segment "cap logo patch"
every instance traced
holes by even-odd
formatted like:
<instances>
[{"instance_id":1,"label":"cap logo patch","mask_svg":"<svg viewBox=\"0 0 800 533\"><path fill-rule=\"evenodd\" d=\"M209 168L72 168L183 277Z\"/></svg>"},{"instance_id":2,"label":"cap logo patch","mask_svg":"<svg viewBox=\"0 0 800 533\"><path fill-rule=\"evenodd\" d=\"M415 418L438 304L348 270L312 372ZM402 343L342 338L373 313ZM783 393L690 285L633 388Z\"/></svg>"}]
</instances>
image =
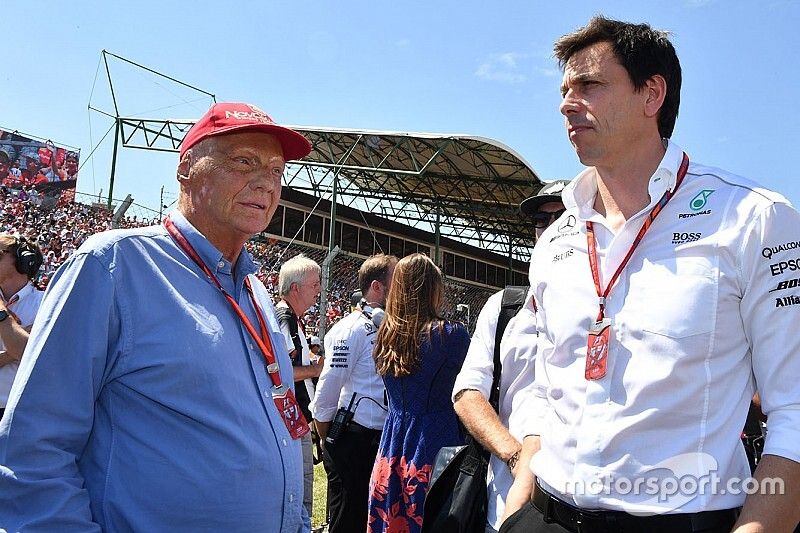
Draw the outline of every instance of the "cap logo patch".
<instances>
[{"instance_id":1,"label":"cap logo patch","mask_svg":"<svg viewBox=\"0 0 800 533\"><path fill-rule=\"evenodd\" d=\"M225 117L227 119L232 118L238 120L255 121L267 124L274 124L271 118L263 112L254 107L254 111L250 112L240 111L235 111L225 110Z\"/></svg>"}]
</instances>

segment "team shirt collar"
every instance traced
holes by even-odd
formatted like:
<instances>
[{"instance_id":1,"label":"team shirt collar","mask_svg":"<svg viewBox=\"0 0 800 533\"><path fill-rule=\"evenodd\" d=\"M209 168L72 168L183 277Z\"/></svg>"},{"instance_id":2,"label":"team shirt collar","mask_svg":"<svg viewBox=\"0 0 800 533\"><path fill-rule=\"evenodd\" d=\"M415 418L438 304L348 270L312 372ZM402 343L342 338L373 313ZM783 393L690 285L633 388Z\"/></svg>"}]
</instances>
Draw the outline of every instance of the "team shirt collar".
<instances>
[{"instance_id":1,"label":"team shirt collar","mask_svg":"<svg viewBox=\"0 0 800 533\"><path fill-rule=\"evenodd\" d=\"M603 218L594 209L594 203L597 192L597 175L594 167L589 167L580 173L567 186L562 193L562 200L567 210L577 208L579 218L584 220L599 221ZM664 139L666 151L658 167L650 178L648 186L650 201L645 211L650 210L666 191L674 188L677 180L677 174L681 164L683 155L683 149L672 141Z\"/></svg>"}]
</instances>

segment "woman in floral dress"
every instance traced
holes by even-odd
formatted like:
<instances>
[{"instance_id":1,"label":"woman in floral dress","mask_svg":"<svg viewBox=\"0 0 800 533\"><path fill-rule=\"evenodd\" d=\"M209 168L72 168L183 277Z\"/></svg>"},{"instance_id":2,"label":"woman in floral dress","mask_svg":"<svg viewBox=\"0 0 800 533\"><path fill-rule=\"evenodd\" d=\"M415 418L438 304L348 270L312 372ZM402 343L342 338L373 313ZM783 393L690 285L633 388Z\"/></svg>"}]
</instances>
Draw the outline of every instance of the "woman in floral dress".
<instances>
[{"instance_id":1,"label":"woman in floral dress","mask_svg":"<svg viewBox=\"0 0 800 533\"><path fill-rule=\"evenodd\" d=\"M441 272L426 255L414 254L401 259L396 266L386 305L385 316L377 337L374 354L378 371L383 377L389 399L389 410L370 484L368 532L413 533L421 530L425 497L435 457L441 447L463 444L464 439L450 397L456 377L463 363L469 343L468 333L462 324L444 320L440 314L444 291Z\"/></svg>"}]
</instances>

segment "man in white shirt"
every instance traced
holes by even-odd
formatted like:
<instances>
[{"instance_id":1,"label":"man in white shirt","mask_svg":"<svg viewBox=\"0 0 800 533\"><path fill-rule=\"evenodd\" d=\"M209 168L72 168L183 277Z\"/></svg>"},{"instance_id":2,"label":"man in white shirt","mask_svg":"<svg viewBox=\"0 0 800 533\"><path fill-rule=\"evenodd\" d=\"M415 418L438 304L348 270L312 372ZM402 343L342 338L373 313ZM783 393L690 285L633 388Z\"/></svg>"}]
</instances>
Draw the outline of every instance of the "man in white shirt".
<instances>
[{"instance_id":1,"label":"man in white shirt","mask_svg":"<svg viewBox=\"0 0 800 533\"><path fill-rule=\"evenodd\" d=\"M498 396L499 414L495 412L489 401L493 379L496 334L504 291L501 290L490 297L480 312L467 354L453 389L454 407L461 421L470 433L491 455L487 478L488 499L486 533L496 532L499 528L504 509L505 499L518 467L522 436L516 428L509 428L512 400L517 390L526 383L521 378L533 374L533 358L536 348L534 311L529 294L520 312L509 321L502 335L501 346L501 371ZM534 222L536 237L540 237L544 230L565 211L560 194L569 181L559 180L544 185L539 192L521 203L520 210Z\"/></svg>"},{"instance_id":2,"label":"man in white shirt","mask_svg":"<svg viewBox=\"0 0 800 533\"><path fill-rule=\"evenodd\" d=\"M276 305L276 313L288 352L292 360L295 383L295 395L300 408L307 420L311 423L310 403L315 393L314 378L319 377L322 367L322 362L312 355L306 336L305 325L301 317L316 302L321 290L320 267L316 262L301 254L286 261L280 268L278 291L281 299ZM312 437L310 432L301 438L303 457L304 489L304 504L310 517L313 513L313 456Z\"/></svg>"},{"instance_id":3,"label":"man in white shirt","mask_svg":"<svg viewBox=\"0 0 800 533\"><path fill-rule=\"evenodd\" d=\"M43 261L43 256L37 245L23 237L18 237L3 233L0 237L0 289L2 293L0 301L0 419L4 413L12 384L16 375L20 360L27 343L29 333L44 293L36 288L32 282Z\"/></svg>"},{"instance_id":4,"label":"man in white shirt","mask_svg":"<svg viewBox=\"0 0 800 533\"><path fill-rule=\"evenodd\" d=\"M326 358L311 408L320 440L324 447L323 460L328 476L329 533L347 533L365 530L367 523L369 481L387 412L383 380L376 371L373 356L373 347L397 258L381 254L367 258L359 269L358 278L363 297L357 309L336 323L324 338ZM350 406L353 413L351 422L341 432L335 431L331 424L339 409Z\"/></svg>"},{"instance_id":5,"label":"man in white shirt","mask_svg":"<svg viewBox=\"0 0 800 533\"><path fill-rule=\"evenodd\" d=\"M800 518L800 340L796 332L800 300L796 290L800 260L800 216L783 197L726 171L696 164L670 139L679 107L681 73L678 58L665 33L596 16L587 26L558 40L554 52L564 70L560 111L565 117L568 136L586 169L562 193L567 212L545 233L531 256L531 286L537 306L538 349L532 399L522 407L528 416L521 461L534 452L531 468L537 477L518 475L507 499L507 516L520 506L519 492L532 498L505 521L501 531L709 531L792 531ZM753 481L739 435L757 384L770 425L763 456Z\"/></svg>"}]
</instances>

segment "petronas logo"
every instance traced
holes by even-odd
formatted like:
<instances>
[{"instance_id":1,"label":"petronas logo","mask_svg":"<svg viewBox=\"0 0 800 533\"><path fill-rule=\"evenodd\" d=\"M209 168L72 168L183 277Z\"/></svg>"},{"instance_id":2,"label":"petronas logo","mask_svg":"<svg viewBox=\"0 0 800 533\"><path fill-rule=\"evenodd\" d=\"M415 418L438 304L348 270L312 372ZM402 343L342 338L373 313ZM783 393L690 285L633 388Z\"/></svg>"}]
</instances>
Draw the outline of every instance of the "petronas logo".
<instances>
[{"instance_id":1,"label":"petronas logo","mask_svg":"<svg viewBox=\"0 0 800 533\"><path fill-rule=\"evenodd\" d=\"M697 211L701 210L706 204L708 198L715 190L702 190L690 201L689 206L692 210Z\"/></svg>"}]
</instances>

